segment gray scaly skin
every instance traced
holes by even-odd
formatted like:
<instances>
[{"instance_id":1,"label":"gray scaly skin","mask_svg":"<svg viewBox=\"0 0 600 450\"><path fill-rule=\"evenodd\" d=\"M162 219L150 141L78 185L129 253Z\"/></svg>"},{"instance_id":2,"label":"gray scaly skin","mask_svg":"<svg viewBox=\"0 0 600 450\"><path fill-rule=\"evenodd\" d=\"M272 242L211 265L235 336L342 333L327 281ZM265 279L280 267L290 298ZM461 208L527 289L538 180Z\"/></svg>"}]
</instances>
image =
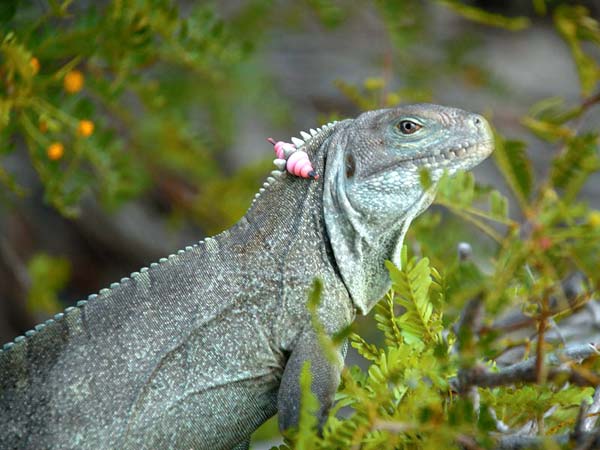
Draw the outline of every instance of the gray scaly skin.
<instances>
[{"instance_id":1,"label":"gray scaly skin","mask_svg":"<svg viewBox=\"0 0 600 450\"><path fill-rule=\"evenodd\" d=\"M0 449L212 449L245 448L253 430L278 411L281 430L297 425L300 390L299 375L305 361L311 360L313 390L322 405L317 414L322 424L338 385L344 350L335 364L329 362L318 343L305 302L314 277L321 277L325 290L316 314L330 335L352 323L356 311L366 314L391 286L383 261L399 262L399 253L407 227L432 201L434 189L422 190L418 172L426 166L435 182L446 172L472 168L490 154L493 148L491 131L484 118L461 110L423 103L370 112L301 135L307 141L294 140L309 156L320 179L310 180L275 171L244 217L230 229L164 259L125 278L4 346L0 356Z\"/></svg>"}]
</instances>

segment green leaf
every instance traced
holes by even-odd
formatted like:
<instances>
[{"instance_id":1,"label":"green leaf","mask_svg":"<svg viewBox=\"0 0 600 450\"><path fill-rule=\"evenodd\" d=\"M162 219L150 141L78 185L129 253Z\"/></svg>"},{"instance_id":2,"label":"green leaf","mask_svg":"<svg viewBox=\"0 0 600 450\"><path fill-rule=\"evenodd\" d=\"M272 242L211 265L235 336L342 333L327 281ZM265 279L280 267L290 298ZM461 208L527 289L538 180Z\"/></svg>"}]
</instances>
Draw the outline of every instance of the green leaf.
<instances>
[{"instance_id":1,"label":"green leaf","mask_svg":"<svg viewBox=\"0 0 600 450\"><path fill-rule=\"evenodd\" d=\"M481 404L479 411L479 415L477 423L478 428L482 431L487 433L488 432L493 432L497 430L496 422L495 418L491 414L489 406L485 404Z\"/></svg>"},{"instance_id":2,"label":"green leaf","mask_svg":"<svg viewBox=\"0 0 600 450\"><path fill-rule=\"evenodd\" d=\"M351 346L356 349L358 353L366 359L371 361L375 361L379 359L380 353L378 349L375 345L367 343L362 337L354 333L350 335Z\"/></svg>"},{"instance_id":3,"label":"green leaf","mask_svg":"<svg viewBox=\"0 0 600 450\"><path fill-rule=\"evenodd\" d=\"M403 315L395 319L401 330L402 336L407 344L424 343L436 343L440 341L442 328L441 315L433 313L433 305L429 298L432 281L428 258L424 258L418 261L414 258L406 263L406 252L404 248L402 254L403 266L400 270L390 262L386 261L395 294L397 303L407 309Z\"/></svg>"},{"instance_id":4,"label":"green leaf","mask_svg":"<svg viewBox=\"0 0 600 450\"><path fill-rule=\"evenodd\" d=\"M582 41L591 41L600 46L600 26L597 20L591 17L588 10L584 6L578 5L573 6L567 5L561 5L555 9L554 19L556 27L569 46L576 66L580 81L582 95L586 96L591 94L594 90L600 78L600 66L594 57L587 54L582 45Z\"/></svg>"},{"instance_id":5,"label":"green leaf","mask_svg":"<svg viewBox=\"0 0 600 450\"><path fill-rule=\"evenodd\" d=\"M598 134L594 133L590 133L575 137L569 140L565 149L553 160L550 174L550 178L553 186L564 191L566 201L573 200L581 189L591 173L600 169L600 159L598 145Z\"/></svg>"},{"instance_id":6,"label":"green leaf","mask_svg":"<svg viewBox=\"0 0 600 450\"><path fill-rule=\"evenodd\" d=\"M472 173L462 171L450 176L446 175L441 178L438 187L438 199L454 206L461 207L470 207L476 197L476 188L475 179Z\"/></svg>"},{"instance_id":7,"label":"green leaf","mask_svg":"<svg viewBox=\"0 0 600 450\"><path fill-rule=\"evenodd\" d=\"M504 177L507 183L519 201L522 207L526 205L534 184L534 179L531 161L526 154L526 147L525 143L520 141L506 140L496 134L496 148L494 152L494 158L497 165Z\"/></svg>"},{"instance_id":8,"label":"green leaf","mask_svg":"<svg viewBox=\"0 0 600 450\"><path fill-rule=\"evenodd\" d=\"M423 167L419 172L420 183L423 190L427 190L431 187L433 183L430 172L427 168Z\"/></svg>"},{"instance_id":9,"label":"green leaf","mask_svg":"<svg viewBox=\"0 0 600 450\"><path fill-rule=\"evenodd\" d=\"M491 216L498 219L506 219L508 216L508 200L497 191L493 190L490 194L489 198L489 202L490 212Z\"/></svg>"},{"instance_id":10,"label":"green leaf","mask_svg":"<svg viewBox=\"0 0 600 450\"><path fill-rule=\"evenodd\" d=\"M377 328L384 332L386 345L391 346L397 346L402 344L403 340L399 329L395 320L393 293L390 292L378 303L374 306L374 316L377 323Z\"/></svg>"}]
</instances>

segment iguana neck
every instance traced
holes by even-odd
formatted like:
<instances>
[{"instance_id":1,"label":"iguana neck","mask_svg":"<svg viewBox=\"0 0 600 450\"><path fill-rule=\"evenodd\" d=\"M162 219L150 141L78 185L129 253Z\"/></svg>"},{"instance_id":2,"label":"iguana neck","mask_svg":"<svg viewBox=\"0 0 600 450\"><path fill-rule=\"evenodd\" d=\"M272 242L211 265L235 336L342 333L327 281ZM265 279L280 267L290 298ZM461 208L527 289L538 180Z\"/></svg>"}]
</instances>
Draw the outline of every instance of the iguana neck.
<instances>
[{"instance_id":1,"label":"iguana neck","mask_svg":"<svg viewBox=\"0 0 600 450\"><path fill-rule=\"evenodd\" d=\"M431 204L436 187L427 190L414 204L405 206L402 213L391 217L388 221L371 220L353 206L346 193L344 151L346 147L346 133L338 132L326 144L332 147L328 149L329 160L327 166L326 180L323 203L326 227L340 273L354 304L361 313L367 314L389 289L391 284L385 261L389 260L400 267L400 253L405 235L412 220Z\"/></svg>"}]
</instances>

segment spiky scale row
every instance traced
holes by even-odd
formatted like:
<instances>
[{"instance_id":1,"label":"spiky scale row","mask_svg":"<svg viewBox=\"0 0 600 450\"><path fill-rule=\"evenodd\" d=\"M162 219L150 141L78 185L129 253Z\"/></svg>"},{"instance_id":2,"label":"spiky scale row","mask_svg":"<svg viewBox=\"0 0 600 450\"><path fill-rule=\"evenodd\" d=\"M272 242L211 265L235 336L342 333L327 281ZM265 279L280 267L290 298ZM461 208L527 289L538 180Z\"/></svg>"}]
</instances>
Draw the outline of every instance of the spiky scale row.
<instances>
[{"instance_id":1,"label":"spiky scale row","mask_svg":"<svg viewBox=\"0 0 600 450\"><path fill-rule=\"evenodd\" d=\"M321 128L315 129L311 128L309 132L299 131L303 139L295 137L291 137L292 144L282 141L277 142L273 139L268 137L267 141L274 145L274 150L277 156L274 162L275 166L280 170L286 170L293 175L305 178L312 178L317 179L318 177L312 166L308 154L301 149L313 138L317 136L324 131L328 130L338 122L334 121L325 125Z\"/></svg>"},{"instance_id":2,"label":"spiky scale row","mask_svg":"<svg viewBox=\"0 0 600 450\"><path fill-rule=\"evenodd\" d=\"M285 170L286 166L286 160L281 158L277 158L273 161L274 163L274 164L277 168L277 169L281 171Z\"/></svg>"},{"instance_id":3,"label":"spiky scale row","mask_svg":"<svg viewBox=\"0 0 600 450\"><path fill-rule=\"evenodd\" d=\"M106 295L112 290L138 277L150 269L147 267L142 267L138 272L134 272L128 277L124 277L118 282L112 283L109 288L103 288L96 294L90 294L86 300L79 300L76 305L67 307L63 312L55 314L53 318L48 319L43 323L37 325L32 329L28 330L22 335L16 337L10 342L4 344L0 349L0 353L7 351L14 347L18 343L22 342L40 332L53 323L61 320L67 315L76 310L84 307L89 302L94 300L100 296ZM161 263L165 262L169 259L175 258L176 254L172 254L165 258L161 258L158 263L155 262L150 264L150 268L156 267ZM197 247L204 242L202 241L192 246L187 246L176 253L180 255Z\"/></svg>"},{"instance_id":4,"label":"spiky scale row","mask_svg":"<svg viewBox=\"0 0 600 450\"><path fill-rule=\"evenodd\" d=\"M296 137L292 137L291 139L294 146L298 149L303 146L304 146L305 142L303 140Z\"/></svg>"},{"instance_id":5,"label":"spiky scale row","mask_svg":"<svg viewBox=\"0 0 600 450\"><path fill-rule=\"evenodd\" d=\"M288 173L300 177L318 179L308 155L305 151L298 149L306 144L305 142L292 136L293 145L282 141L276 142L273 138L266 139L274 145L274 150L278 158L274 162L277 168L286 169ZM269 178L267 182L272 182Z\"/></svg>"},{"instance_id":6,"label":"spiky scale row","mask_svg":"<svg viewBox=\"0 0 600 450\"><path fill-rule=\"evenodd\" d=\"M312 177L315 179L319 177L312 169L308 155L299 147L306 147L316 139L318 144L330 134L332 127L338 122L331 122L318 129L311 128L309 132L301 131L300 134L305 140L295 137L291 138L293 143L281 141L276 141L270 137L266 140L274 146L276 157L273 162L277 170L272 171L270 176L255 195L252 204L259 198L264 191L268 188L280 177L286 173L307 178ZM306 154L302 159L302 165L298 160L288 168L288 161L292 154L298 153L302 152Z\"/></svg>"}]
</instances>

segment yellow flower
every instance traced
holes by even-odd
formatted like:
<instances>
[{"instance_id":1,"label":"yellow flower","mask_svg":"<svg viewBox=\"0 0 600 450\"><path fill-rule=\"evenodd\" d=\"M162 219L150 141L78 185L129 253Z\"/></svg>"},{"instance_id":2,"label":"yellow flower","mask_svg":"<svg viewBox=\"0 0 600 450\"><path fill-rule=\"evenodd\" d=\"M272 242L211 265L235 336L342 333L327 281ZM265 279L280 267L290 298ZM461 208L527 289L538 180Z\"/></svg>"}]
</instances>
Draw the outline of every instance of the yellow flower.
<instances>
[{"instance_id":1,"label":"yellow flower","mask_svg":"<svg viewBox=\"0 0 600 450\"><path fill-rule=\"evenodd\" d=\"M66 92L70 93L74 93L78 92L83 88L84 82L84 77L82 73L78 70L72 70L65 75L63 82L64 88Z\"/></svg>"},{"instance_id":2,"label":"yellow flower","mask_svg":"<svg viewBox=\"0 0 600 450\"><path fill-rule=\"evenodd\" d=\"M588 214L588 223L594 228L600 228L600 211L596 210L592 211Z\"/></svg>"},{"instance_id":3,"label":"yellow flower","mask_svg":"<svg viewBox=\"0 0 600 450\"><path fill-rule=\"evenodd\" d=\"M78 125L77 131L79 135L84 137L88 137L93 133L94 129L94 123L90 120L81 120Z\"/></svg>"},{"instance_id":4,"label":"yellow flower","mask_svg":"<svg viewBox=\"0 0 600 450\"><path fill-rule=\"evenodd\" d=\"M40 69L40 64L39 60L35 57L32 57L30 60L30 66L34 75L38 73Z\"/></svg>"},{"instance_id":5,"label":"yellow flower","mask_svg":"<svg viewBox=\"0 0 600 450\"><path fill-rule=\"evenodd\" d=\"M64 154L64 145L58 142L53 142L55 143L50 144L47 149L47 155L49 159L55 161L61 159Z\"/></svg>"}]
</instances>

